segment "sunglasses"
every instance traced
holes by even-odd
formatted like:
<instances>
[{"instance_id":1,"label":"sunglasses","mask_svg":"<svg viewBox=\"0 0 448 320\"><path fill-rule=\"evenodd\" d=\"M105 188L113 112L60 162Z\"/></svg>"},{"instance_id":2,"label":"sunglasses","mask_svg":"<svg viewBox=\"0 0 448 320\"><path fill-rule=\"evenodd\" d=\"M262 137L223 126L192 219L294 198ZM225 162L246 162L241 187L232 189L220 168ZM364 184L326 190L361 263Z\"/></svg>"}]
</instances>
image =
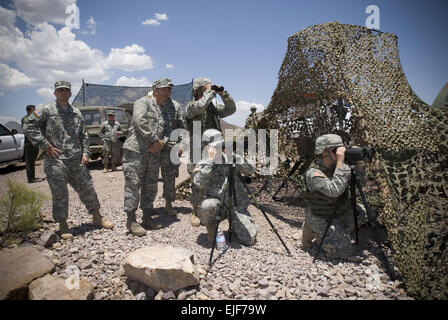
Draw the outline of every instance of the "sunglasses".
<instances>
[{"instance_id":1,"label":"sunglasses","mask_svg":"<svg viewBox=\"0 0 448 320\"><path fill-rule=\"evenodd\" d=\"M71 91L71 89L65 88L60 88L56 89L56 91L61 92L67 92Z\"/></svg>"}]
</instances>

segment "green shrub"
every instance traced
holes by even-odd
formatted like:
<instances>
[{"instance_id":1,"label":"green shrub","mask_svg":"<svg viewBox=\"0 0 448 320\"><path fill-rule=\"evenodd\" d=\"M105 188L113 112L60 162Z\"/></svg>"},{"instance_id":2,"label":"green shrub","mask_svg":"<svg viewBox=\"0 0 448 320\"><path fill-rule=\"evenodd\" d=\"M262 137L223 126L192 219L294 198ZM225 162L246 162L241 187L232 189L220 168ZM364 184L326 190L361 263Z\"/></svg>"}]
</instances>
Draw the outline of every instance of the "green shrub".
<instances>
[{"instance_id":1,"label":"green shrub","mask_svg":"<svg viewBox=\"0 0 448 320\"><path fill-rule=\"evenodd\" d=\"M0 199L0 230L3 235L2 243L7 237L20 232L28 232L38 228L37 219L40 213L42 204L45 199L47 199L47 196L37 191L31 189L24 184L13 180L8 180L8 190Z\"/></svg>"}]
</instances>

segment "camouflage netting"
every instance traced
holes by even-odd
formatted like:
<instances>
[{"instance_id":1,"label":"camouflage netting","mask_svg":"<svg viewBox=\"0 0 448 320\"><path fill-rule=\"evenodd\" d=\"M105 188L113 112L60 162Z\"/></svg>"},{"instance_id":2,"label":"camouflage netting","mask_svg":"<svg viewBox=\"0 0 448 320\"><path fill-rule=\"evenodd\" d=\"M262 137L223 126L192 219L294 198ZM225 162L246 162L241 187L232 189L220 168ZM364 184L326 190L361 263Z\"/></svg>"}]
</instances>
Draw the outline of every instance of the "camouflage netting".
<instances>
[{"instance_id":1,"label":"camouflage netting","mask_svg":"<svg viewBox=\"0 0 448 320\"><path fill-rule=\"evenodd\" d=\"M430 107L418 98L408 84L400 63L396 36L392 34L375 32L364 27L333 22L312 26L288 37L288 49L279 73L278 85L263 116L269 127L280 129L279 150L285 150L288 157L294 159L314 151L314 141L320 134L333 133L340 134L348 142L351 138L359 145L370 145L376 147L377 155L371 167L379 186L384 205L378 220L385 226L393 251L393 262L397 266L410 294L420 298L448 298L448 261L447 257L448 207L448 109ZM298 147L289 139L294 130L299 132Z\"/></svg>"},{"instance_id":2,"label":"camouflage netting","mask_svg":"<svg viewBox=\"0 0 448 320\"><path fill-rule=\"evenodd\" d=\"M104 85L89 83L84 83L77 94L72 103L72 105L77 107L82 106L120 106L128 104L132 104L138 99L147 95L149 91L152 91L152 87L138 87L120 86ZM171 98L180 103L184 109L192 97L192 82L184 84L175 85L172 90Z\"/></svg>"}]
</instances>

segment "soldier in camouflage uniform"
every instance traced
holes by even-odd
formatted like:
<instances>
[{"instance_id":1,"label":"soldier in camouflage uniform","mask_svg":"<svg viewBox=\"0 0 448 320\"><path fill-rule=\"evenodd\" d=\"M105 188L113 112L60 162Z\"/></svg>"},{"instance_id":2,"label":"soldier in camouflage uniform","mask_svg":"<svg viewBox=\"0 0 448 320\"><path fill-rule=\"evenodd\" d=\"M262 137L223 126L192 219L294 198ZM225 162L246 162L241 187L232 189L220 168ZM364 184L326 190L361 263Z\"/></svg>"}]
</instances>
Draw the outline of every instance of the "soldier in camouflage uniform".
<instances>
[{"instance_id":1,"label":"soldier in camouflage uniform","mask_svg":"<svg viewBox=\"0 0 448 320\"><path fill-rule=\"evenodd\" d=\"M256 130L258 126L257 126L260 115L259 113L256 113L257 108L256 107L254 104L250 109L251 113L246 120L245 129L252 129Z\"/></svg>"},{"instance_id":2,"label":"soldier in camouflage uniform","mask_svg":"<svg viewBox=\"0 0 448 320\"><path fill-rule=\"evenodd\" d=\"M90 173L86 166L89 161L89 140L82 114L78 109L71 106L68 101L71 96L71 84L66 81L57 81L55 85L55 91L56 101L42 106L40 110L35 110L24 123L25 134L34 145L45 150L45 157L44 168L52 195L53 209L53 219L59 223L59 231L62 238L66 239L72 237L66 221L68 216L68 191L67 184L71 185L78 194L80 199L93 217L93 222L95 226L109 229L113 228L113 224L102 217L99 211L100 206Z\"/></svg>"},{"instance_id":3,"label":"soldier in camouflage uniform","mask_svg":"<svg viewBox=\"0 0 448 320\"><path fill-rule=\"evenodd\" d=\"M212 89L212 81L207 78L196 78L193 83L193 92L194 100L187 105L185 115L190 135L190 163L188 169L190 176L195 165L193 155L193 125L197 120L201 125L200 136L194 138L198 141L201 141L203 132L208 129L215 129L221 131L220 119L232 115L236 110L236 106L234 100L227 91L216 91ZM190 198L193 208L191 219L192 226L199 227L200 223L198 216L198 207L203 198L202 191L196 188L192 182L192 193ZM212 101L217 95L221 96L224 104L215 105ZM202 149L199 158L199 160L202 156Z\"/></svg>"},{"instance_id":4,"label":"soldier in camouflage uniform","mask_svg":"<svg viewBox=\"0 0 448 320\"><path fill-rule=\"evenodd\" d=\"M180 104L170 98L172 85L170 78L155 81L153 85L153 97L145 96L134 103L133 116L129 130L128 136L123 146L123 168L125 177L124 202L124 210L127 215L127 228L133 235L142 236L146 234L145 229L159 229L162 225L150 217L154 214L153 202L157 194L157 185L159 174L159 167L161 168L163 183L163 195L166 203L165 210L168 214L174 216L178 215L171 204L175 199L175 178L178 174L178 165L174 165L170 159L171 148L178 142L170 140L171 132L178 128L185 128L185 121ZM140 199L140 207L143 212L143 229L136 221L135 213ZM179 148L178 155L183 151Z\"/></svg>"},{"instance_id":5,"label":"soldier in camouflage uniform","mask_svg":"<svg viewBox=\"0 0 448 320\"><path fill-rule=\"evenodd\" d=\"M313 239L316 238L321 241L330 217L332 214L334 218L322 246L323 251L332 257L349 257L352 253L350 232L354 227L354 220L349 197L349 186L351 179L350 167L344 163L345 155L345 148L341 137L333 134L328 134L317 138L315 152L317 157L305 174L305 183L306 187L305 198L305 221L302 228L302 243L304 247L310 247ZM360 178L361 186L366 184L365 164L358 162L355 169ZM360 225L366 222L365 208L357 203L358 220Z\"/></svg>"},{"instance_id":6,"label":"soldier in camouflage uniform","mask_svg":"<svg viewBox=\"0 0 448 320\"><path fill-rule=\"evenodd\" d=\"M102 123L99 129L98 134L99 138L103 140L102 152L104 171L106 174L109 163L111 163L111 167L114 172L116 169L116 165L121 164L121 150L122 144L118 137L123 135L119 122L115 121L115 115L113 111L108 111L107 116L108 116L108 120Z\"/></svg>"},{"instance_id":7,"label":"soldier in camouflage uniform","mask_svg":"<svg viewBox=\"0 0 448 320\"><path fill-rule=\"evenodd\" d=\"M25 135L24 157L26 164L27 179L28 183L33 183L42 181L46 179L41 179L35 178L35 163L39 153L39 148L34 146L29 140ZM28 105L26 108L27 115L22 118L21 123L22 129L24 128L24 124L31 113L33 113L35 109L35 105Z\"/></svg>"},{"instance_id":8,"label":"soldier in camouflage uniform","mask_svg":"<svg viewBox=\"0 0 448 320\"><path fill-rule=\"evenodd\" d=\"M206 140L212 137L215 139L206 146L208 153L208 157L203 158L197 165L193 171L192 177L193 183L197 188L204 192L204 199L201 203L198 212L202 224L206 226L208 235L208 242L213 243L216 227L216 218L220 210L227 213L222 204L228 205L228 179L229 165L225 165L227 158L223 152L218 152L222 147L221 133L218 130L210 129L203 133ZM253 245L256 241L256 237L258 232L258 228L247 209L250 203L249 196L237 175L237 170L244 175L249 175L254 172L255 168L251 160L235 155L236 159L236 166L234 176L235 188L237 200L237 207L232 207L231 218L231 227L233 232L237 237L240 243L247 246ZM222 216L223 220L229 217Z\"/></svg>"}]
</instances>

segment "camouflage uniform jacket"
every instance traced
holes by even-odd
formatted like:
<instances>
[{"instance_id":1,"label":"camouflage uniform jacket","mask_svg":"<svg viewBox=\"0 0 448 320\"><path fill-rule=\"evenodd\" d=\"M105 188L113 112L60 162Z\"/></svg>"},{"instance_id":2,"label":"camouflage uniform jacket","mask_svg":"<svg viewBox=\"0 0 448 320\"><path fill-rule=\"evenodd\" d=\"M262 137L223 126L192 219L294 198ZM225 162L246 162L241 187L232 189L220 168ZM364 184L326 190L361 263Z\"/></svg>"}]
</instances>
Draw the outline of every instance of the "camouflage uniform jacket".
<instances>
[{"instance_id":1,"label":"camouflage uniform jacket","mask_svg":"<svg viewBox=\"0 0 448 320\"><path fill-rule=\"evenodd\" d=\"M205 159L202 159L196 166L193 172L193 184L199 189L204 190L205 194L204 193L205 198L215 198L224 203L226 198L228 197L227 182L228 170L230 170L229 165L225 165L225 160L222 161L223 164L216 164L214 160L209 158ZM250 159L239 157L241 156L236 155L237 160L236 169L234 173L235 188L237 199L237 206L246 208L250 202L247 192L239 179L237 175L237 169L242 174L247 176L253 173L255 169L254 163Z\"/></svg>"},{"instance_id":2,"label":"camouflage uniform jacket","mask_svg":"<svg viewBox=\"0 0 448 320\"><path fill-rule=\"evenodd\" d=\"M44 150L51 145L61 150L63 152L59 155L59 159L63 160L80 158L83 156L87 157L90 155L89 146L89 140L87 131L85 127L85 123L81 113L77 108L71 106L65 107L58 106L56 102L52 102L43 106L32 113L24 123L24 132L33 145L40 147Z\"/></svg>"},{"instance_id":3,"label":"camouflage uniform jacket","mask_svg":"<svg viewBox=\"0 0 448 320\"><path fill-rule=\"evenodd\" d=\"M223 118L232 115L236 110L236 106L234 100L226 90L222 97L224 105L220 104L216 106L212 103L212 99L216 96L216 92L213 90L207 90L199 100L192 101L187 105L185 116L188 122L188 129L191 134L193 127L193 121L201 121L201 133L208 129L216 129L221 131L221 128L219 118Z\"/></svg>"},{"instance_id":4,"label":"camouflage uniform jacket","mask_svg":"<svg viewBox=\"0 0 448 320\"><path fill-rule=\"evenodd\" d=\"M154 97L150 97L146 96L136 101L134 105L133 114L127 138L122 148L139 153L143 153L147 152L149 145L161 139L165 149L169 149L177 143L177 141L171 141L170 136L172 131L178 128L185 128L185 122L183 113L180 104L174 100L170 99L160 107L158 105Z\"/></svg>"},{"instance_id":5,"label":"camouflage uniform jacket","mask_svg":"<svg viewBox=\"0 0 448 320\"><path fill-rule=\"evenodd\" d=\"M328 199L330 207L337 204L337 198L344 197L338 207L339 209L336 215L343 215L348 208L348 194L347 189L351 180L351 171L349 166L344 163L342 168L336 168L333 170L325 168L319 159L317 159L306 172L305 177L306 192L305 197L308 209L311 205L311 202L315 202L314 205L321 203L324 198ZM365 185L366 181L366 177L365 170L356 171L360 178L361 185ZM330 212L334 210L329 211L322 208L324 212L326 211Z\"/></svg>"},{"instance_id":6,"label":"camouflage uniform jacket","mask_svg":"<svg viewBox=\"0 0 448 320\"><path fill-rule=\"evenodd\" d=\"M255 113L249 115L247 119L246 120L245 129L249 129L250 128L256 130L258 126L258 123L261 117L261 113L259 113L255 112Z\"/></svg>"},{"instance_id":7,"label":"camouflage uniform jacket","mask_svg":"<svg viewBox=\"0 0 448 320\"><path fill-rule=\"evenodd\" d=\"M115 120L113 124L108 121L104 121L100 126L98 134L99 138L110 143L115 143L119 141L118 137L115 133L122 134L120 123L116 121Z\"/></svg>"}]
</instances>

